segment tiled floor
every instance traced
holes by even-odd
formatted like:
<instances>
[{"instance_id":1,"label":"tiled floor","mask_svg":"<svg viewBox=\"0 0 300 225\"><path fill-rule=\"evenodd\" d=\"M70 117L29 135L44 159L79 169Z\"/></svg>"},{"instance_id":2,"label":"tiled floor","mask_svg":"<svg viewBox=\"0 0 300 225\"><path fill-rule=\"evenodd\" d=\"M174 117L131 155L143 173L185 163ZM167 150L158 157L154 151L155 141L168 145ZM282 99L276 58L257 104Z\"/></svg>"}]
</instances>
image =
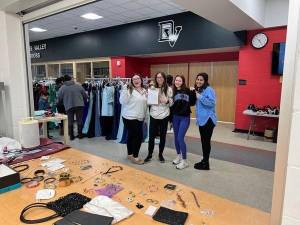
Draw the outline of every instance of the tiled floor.
<instances>
[{"instance_id":1,"label":"tiled floor","mask_svg":"<svg viewBox=\"0 0 300 225\"><path fill-rule=\"evenodd\" d=\"M234 125L230 124L218 123L214 130L213 136L212 139L213 141L223 143L236 145L241 146L258 149L276 152L276 143L269 142L265 141L263 137L255 136L251 135L249 140L247 140L247 134L242 133L238 133L232 132L234 129ZM195 120L192 119L191 122L189 129L188 128L187 136L199 138L199 132L198 128L195 123Z\"/></svg>"}]
</instances>

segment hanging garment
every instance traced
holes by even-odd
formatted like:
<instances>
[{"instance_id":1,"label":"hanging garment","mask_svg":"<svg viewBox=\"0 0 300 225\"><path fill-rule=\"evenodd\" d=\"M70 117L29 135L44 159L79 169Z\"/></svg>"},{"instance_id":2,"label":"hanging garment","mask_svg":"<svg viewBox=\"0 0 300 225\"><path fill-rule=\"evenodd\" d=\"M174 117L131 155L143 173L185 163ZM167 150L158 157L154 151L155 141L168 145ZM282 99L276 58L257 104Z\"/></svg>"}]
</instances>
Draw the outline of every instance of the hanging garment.
<instances>
[{"instance_id":1,"label":"hanging garment","mask_svg":"<svg viewBox=\"0 0 300 225\"><path fill-rule=\"evenodd\" d=\"M101 115L104 116L113 116L114 112L114 90L115 90L114 86L105 86L103 90L102 99L102 110Z\"/></svg>"},{"instance_id":2,"label":"hanging garment","mask_svg":"<svg viewBox=\"0 0 300 225\"><path fill-rule=\"evenodd\" d=\"M89 95L90 96L89 101L89 105L88 112L84 125L82 132L83 134L87 134L89 129L91 119L92 115L93 102L94 98L93 100L93 95L92 90Z\"/></svg>"},{"instance_id":3,"label":"hanging garment","mask_svg":"<svg viewBox=\"0 0 300 225\"><path fill-rule=\"evenodd\" d=\"M96 108L96 92L95 88L92 92L93 94L93 98L94 100L92 106L92 113L89 127L88 132L87 134L88 138L92 138L95 137L95 124Z\"/></svg>"},{"instance_id":4,"label":"hanging garment","mask_svg":"<svg viewBox=\"0 0 300 225\"><path fill-rule=\"evenodd\" d=\"M96 96L95 113L95 137L100 137L101 135L100 117L100 106L101 96L100 98L101 91L98 87L96 91Z\"/></svg>"},{"instance_id":5,"label":"hanging garment","mask_svg":"<svg viewBox=\"0 0 300 225\"><path fill-rule=\"evenodd\" d=\"M120 86L116 86L115 88L114 103L114 116L113 121L112 138L114 140L116 140L118 135L118 129L120 121L121 107L121 105L119 101L120 96L120 92L121 88Z\"/></svg>"}]
</instances>

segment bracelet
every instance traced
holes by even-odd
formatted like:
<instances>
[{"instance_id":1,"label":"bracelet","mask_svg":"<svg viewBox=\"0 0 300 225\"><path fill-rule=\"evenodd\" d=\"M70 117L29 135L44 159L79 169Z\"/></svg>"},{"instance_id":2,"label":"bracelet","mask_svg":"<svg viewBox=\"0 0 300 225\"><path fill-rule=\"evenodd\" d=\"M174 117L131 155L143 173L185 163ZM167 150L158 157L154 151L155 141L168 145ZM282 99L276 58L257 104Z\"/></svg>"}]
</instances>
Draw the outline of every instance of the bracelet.
<instances>
[{"instance_id":1,"label":"bracelet","mask_svg":"<svg viewBox=\"0 0 300 225\"><path fill-rule=\"evenodd\" d=\"M27 186L25 187L30 188L34 188L38 186L39 186L40 183L37 181L31 181L25 185Z\"/></svg>"},{"instance_id":2,"label":"bracelet","mask_svg":"<svg viewBox=\"0 0 300 225\"><path fill-rule=\"evenodd\" d=\"M21 164L23 165L18 165L10 168L12 169L19 173L24 171L28 169L29 167L29 165L25 164ZM17 168L21 168L22 169L20 169ZM15 169L19 169L18 170L17 170Z\"/></svg>"},{"instance_id":3,"label":"bracelet","mask_svg":"<svg viewBox=\"0 0 300 225\"><path fill-rule=\"evenodd\" d=\"M60 179L69 179L70 178L70 174L66 172L64 172L59 175L60 177Z\"/></svg>"},{"instance_id":4,"label":"bracelet","mask_svg":"<svg viewBox=\"0 0 300 225\"><path fill-rule=\"evenodd\" d=\"M68 178L64 179L66 178L60 178L59 181L59 187L66 187L71 185L71 180Z\"/></svg>"},{"instance_id":5,"label":"bracelet","mask_svg":"<svg viewBox=\"0 0 300 225\"><path fill-rule=\"evenodd\" d=\"M50 184L55 182L56 180L56 178L55 177L51 177L44 180L45 185L46 184Z\"/></svg>"},{"instance_id":6,"label":"bracelet","mask_svg":"<svg viewBox=\"0 0 300 225\"><path fill-rule=\"evenodd\" d=\"M39 182L44 180L44 177L42 176L36 176L32 178L32 181L38 181Z\"/></svg>"},{"instance_id":7,"label":"bracelet","mask_svg":"<svg viewBox=\"0 0 300 225\"><path fill-rule=\"evenodd\" d=\"M56 189L56 185L53 181L53 183L44 183L44 189Z\"/></svg>"},{"instance_id":8,"label":"bracelet","mask_svg":"<svg viewBox=\"0 0 300 225\"><path fill-rule=\"evenodd\" d=\"M23 178L19 181L23 184L24 184L28 183L32 181L32 178Z\"/></svg>"},{"instance_id":9,"label":"bracelet","mask_svg":"<svg viewBox=\"0 0 300 225\"><path fill-rule=\"evenodd\" d=\"M35 176L41 176L45 175L45 171L43 170L36 170L34 173Z\"/></svg>"},{"instance_id":10,"label":"bracelet","mask_svg":"<svg viewBox=\"0 0 300 225\"><path fill-rule=\"evenodd\" d=\"M150 199L145 200L149 203L157 204L160 203L156 200Z\"/></svg>"}]
</instances>

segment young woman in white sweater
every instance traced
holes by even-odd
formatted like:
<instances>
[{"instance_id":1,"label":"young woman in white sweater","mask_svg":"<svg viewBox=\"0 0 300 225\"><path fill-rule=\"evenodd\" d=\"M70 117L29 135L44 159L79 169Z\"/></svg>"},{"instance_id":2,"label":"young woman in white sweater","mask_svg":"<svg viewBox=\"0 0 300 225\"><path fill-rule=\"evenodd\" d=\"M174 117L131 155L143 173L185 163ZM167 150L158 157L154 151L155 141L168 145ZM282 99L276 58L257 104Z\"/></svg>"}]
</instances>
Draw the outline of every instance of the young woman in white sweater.
<instances>
[{"instance_id":1,"label":"young woman in white sweater","mask_svg":"<svg viewBox=\"0 0 300 225\"><path fill-rule=\"evenodd\" d=\"M120 102L122 105L122 114L124 125L128 131L127 147L128 155L128 159L132 161L133 163L138 164L143 164L144 160L138 158L140 148L143 140L143 123L146 115L147 105L147 93L145 88L143 88L142 79L139 75L134 75L131 80L130 84L123 87L120 97Z\"/></svg>"},{"instance_id":2,"label":"young woman in white sweater","mask_svg":"<svg viewBox=\"0 0 300 225\"><path fill-rule=\"evenodd\" d=\"M170 112L170 107L173 103L173 99L172 88L168 87L166 80L166 75L162 72L160 72L155 75L154 84L153 88L157 88L159 91L159 101L158 105L150 105L150 119L149 136L148 151L148 155L145 160L145 162L149 162L152 158L153 150L154 150L155 138L159 131L160 140L159 147L159 161L163 163L165 160L163 156L163 153L165 145L166 135L167 131Z\"/></svg>"}]
</instances>

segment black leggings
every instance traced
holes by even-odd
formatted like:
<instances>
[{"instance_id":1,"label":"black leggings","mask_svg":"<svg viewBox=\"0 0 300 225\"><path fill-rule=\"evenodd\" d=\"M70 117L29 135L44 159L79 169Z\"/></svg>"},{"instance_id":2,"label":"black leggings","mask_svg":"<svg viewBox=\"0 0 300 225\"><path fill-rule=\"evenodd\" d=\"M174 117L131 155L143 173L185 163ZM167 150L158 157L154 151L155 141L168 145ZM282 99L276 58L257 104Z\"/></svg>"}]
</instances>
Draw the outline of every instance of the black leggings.
<instances>
[{"instance_id":1,"label":"black leggings","mask_svg":"<svg viewBox=\"0 0 300 225\"><path fill-rule=\"evenodd\" d=\"M211 119L210 117L209 119L205 125L203 126L199 126L199 131L200 131L202 147L203 155L203 161L205 162L209 162L209 158L211 150L211 139L215 125Z\"/></svg>"},{"instance_id":2,"label":"black leggings","mask_svg":"<svg viewBox=\"0 0 300 225\"><path fill-rule=\"evenodd\" d=\"M142 143L143 137L143 121L135 120L129 120L123 117L123 119L124 125L128 132L127 147L128 155L134 155L132 156L136 158L138 157L140 148Z\"/></svg>"},{"instance_id":3,"label":"black leggings","mask_svg":"<svg viewBox=\"0 0 300 225\"><path fill-rule=\"evenodd\" d=\"M153 155L152 154L154 149L155 139L155 138L159 131L160 140L159 147L159 153L162 154L164 150L166 138L167 129L168 125L169 118L167 117L163 119L154 119L154 118L150 116L149 138L148 148L149 154Z\"/></svg>"}]
</instances>

